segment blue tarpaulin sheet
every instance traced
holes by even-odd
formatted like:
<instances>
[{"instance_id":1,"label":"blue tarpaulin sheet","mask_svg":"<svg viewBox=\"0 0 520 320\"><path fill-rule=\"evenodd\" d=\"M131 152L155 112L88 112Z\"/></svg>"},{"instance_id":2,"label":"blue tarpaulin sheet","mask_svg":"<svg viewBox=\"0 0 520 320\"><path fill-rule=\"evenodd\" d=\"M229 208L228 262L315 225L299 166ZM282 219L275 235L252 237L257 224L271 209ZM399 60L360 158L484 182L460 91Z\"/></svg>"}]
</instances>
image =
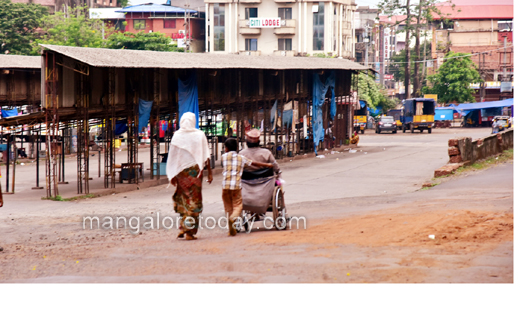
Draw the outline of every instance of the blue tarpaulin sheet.
<instances>
[{"instance_id":1,"label":"blue tarpaulin sheet","mask_svg":"<svg viewBox=\"0 0 520 320\"><path fill-rule=\"evenodd\" d=\"M147 127L149 120L152 107L153 101L147 101L140 99L139 100L139 121L138 132L141 132L144 127Z\"/></svg>"},{"instance_id":2,"label":"blue tarpaulin sheet","mask_svg":"<svg viewBox=\"0 0 520 320\"><path fill-rule=\"evenodd\" d=\"M362 100L359 100L360 106L362 108L364 108L366 105L366 101Z\"/></svg>"},{"instance_id":3,"label":"blue tarpaulin sheet","mask_svg":"<svg viewBox=\"0 0 520 320\"><path fill-rule=\"evenodd\" d=\"M10 110L2 110L1 113L3 118L14 116L18 116L18 111L17 109L14 109Z\"/></svg>"},{"instance_id":4,"label":"blue tarpaulin sheet","mask_svg":"<svg viewBox=\"0 0 520 320\"><path fill-rule=\"evenodd\" d=\"M117 120L116 123L114 133L116 135L120 135L124 133L128 130L127 121L125 120Z\"/></svg>"},{"instance_id":5,"label":"blue tarpaulin sheet","mask_svg":"<svg viewBox=\"0 0 520 320\"><path fill-rule=\"evenodd\" d=\"M179 122L185 112L190 112L194 113L197 120L196 123L196 128L199 129L199 113L198 94L197 77L195 72L192 72L187 80L183 82L179 77L178 82L178 89L179 111Z\"/></svg>"},{"instance_id":6,"label":"blue tarpaulin sheet","mask_svg":"<svg viewBox=\"0 0 520 320\"><path fill-rule=\"evenodd\" d=\"M292 109L290 110L285 110L283 111L283 115L282 122L283 122L282 126L288 127L292 125L293 112ZM275 118L277 112L277 108L278 100L276 100L272 107L270 112L270 116L271 124L274 124ZM280 112L278 112L278 117L280 117Z\"/></svg>"},{"instance_id":7,"label":"blue tarpaulin sheet","mask_svg":"<svg viewBox=\"0 0 520 320\"><path fill-rule=\"evenodd\" d=\"M312 121L314 145L314 150L317 154L317 147L320 141L323 141L324 137L323 120L322 108L324 103L326 94L330 86L331 92L331 99L330 114L331 118L334 118L336 114L336 106L334 89L335 85L335 73L332 71L326 81L322 83L317 73L314 74L313 83L313 100Z\"/></svg>"},{"instance_id":8,"label":"blue tarpaulin sheet","mask_svg":"<svg viewBox=\"0 0 520 320\"><path fill-rule=\"evenodd\" d=\"M453 104L449 106L452 107L459 113L463 116L466 116L469 112L474 110L491 108L504 107L512 107L514 104L514 98L503 100L498 101L486 102L470 103L464 104L460 104L457 106Z\"/></svg>"},{"instance_id":9,"label":"blue tarpaulin sheet","mask_svg":"<svg viewBox=\"0 0 520 320\"><path fill-rule=\"evenodd\" d=\"M450 120L450 121L454 120L453 114L454 110L451 108L436 108L435 111L434 120L437 121L441 121Z\"/></svg>"},{"instance_id":10,"label":"blue tarpaulin sheet","mask_svg":"<svg viewBox=\"0 0 520 320\"><path fill-rule=\"evenodd\" d=\"M382 113L383 110L381 106L377 106L379 107L376 107L376 109L369 108L369 110L370 116L375 117Z\"/></svg>"}]
</instances>

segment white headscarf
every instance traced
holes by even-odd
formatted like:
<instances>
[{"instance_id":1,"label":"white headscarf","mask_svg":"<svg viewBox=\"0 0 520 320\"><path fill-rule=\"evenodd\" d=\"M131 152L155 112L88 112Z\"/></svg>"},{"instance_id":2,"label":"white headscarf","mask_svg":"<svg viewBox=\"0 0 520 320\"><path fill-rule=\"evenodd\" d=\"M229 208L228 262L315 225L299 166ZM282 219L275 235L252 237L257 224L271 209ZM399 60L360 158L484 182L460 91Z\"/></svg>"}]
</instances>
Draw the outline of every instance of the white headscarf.
<instances>
[{"instance_id":1,"label":"white headscarf","mask_svg":"<svg viewBox=\"0 0 520 320\"><path fill-rule=\"evenodd\" d=\"M169 180L170 180L185 169L197 164L199 166L201 174L203 170L205 161L210 158L210 152L205 134L200 130L195 128L195 114L190 112L185 112L181 118L180 124L180 128L173 136L168 156L166 171Z\"/></svg>"}]
</instances>

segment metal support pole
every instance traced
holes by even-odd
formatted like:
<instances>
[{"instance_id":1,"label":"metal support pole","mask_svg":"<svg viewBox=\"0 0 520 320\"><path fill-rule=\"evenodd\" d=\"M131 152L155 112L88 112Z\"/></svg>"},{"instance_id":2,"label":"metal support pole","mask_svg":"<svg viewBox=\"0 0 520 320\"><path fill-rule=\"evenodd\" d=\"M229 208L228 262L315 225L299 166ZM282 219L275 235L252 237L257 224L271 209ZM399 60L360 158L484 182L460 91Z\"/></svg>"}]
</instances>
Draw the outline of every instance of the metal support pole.
<instances>
[{"instance_id":1,"label":"metal support pole","mask_svg":"<svg viewBox=\"0 0 520 320\"><path fill-rule=\"evenodd\" d=\"M9 169L10 165L11 147L11 135L9 134L7 134L7 148L6 174L6 187L5 192L8 193L9 191Z\"/></svg>"}]
</instances>

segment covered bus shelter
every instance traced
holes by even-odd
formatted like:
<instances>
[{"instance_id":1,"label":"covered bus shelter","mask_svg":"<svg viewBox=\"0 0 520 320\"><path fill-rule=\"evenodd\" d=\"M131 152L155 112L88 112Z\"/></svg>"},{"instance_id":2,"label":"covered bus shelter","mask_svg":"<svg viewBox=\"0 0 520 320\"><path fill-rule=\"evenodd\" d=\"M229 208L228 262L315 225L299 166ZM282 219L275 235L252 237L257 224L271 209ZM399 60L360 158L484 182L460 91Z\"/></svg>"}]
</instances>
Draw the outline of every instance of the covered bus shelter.
<instances>
[{"instance_id":1,"label":"covered bus shelter","mask_svg":"<svg viewBox=\"0 0 520 320\"><path fill-rule=\"evenodd\" d=\"M41 93L41 57L35 56L5 55L3 53L0 57L0 96L1 118L0 122L5 123L0 126L0 150L2 153L2 160L6 165L4 173L6 177L5 192L10 192L10 176L11 172L10 167L11 155L17 153L17 141L20 141L20 148L25 154L25 146L29 146L27 153L33 158L35 153L34 146L34 142L24 145L24 143L34 137L33 133L34 128L27 121L25 126L21 126L16 123L16 119L23 118L27 118L33 115L40 113ZM10 120L12 125L6 125L5 120Z\"/></svg>"},{"instance_id":2,"label":"covered bus shelter","mask_svg":"<svg viewBox=\"0 0 520 320\"><path fill-rule=\"evenodd\" d=\"M89 193L89 129L94 120L101 125L104 162L104 188L115 188L116 179L115 175L114 138L116 133L126 129L127 167L131 172L132 182L138 183L138 147L140 133L146 131L149 123L151 179L159 179L161 158L161 148L166 155L172 135L177 128L177 123L184 112L190 111L199 115L199 127L205 131L212 149L212 163L218 161L221 143L229 136L235 136L242 144L246 132L252 128L259 128L262 132L262 146L269 149L279 158L310 152L320 148L326 128L335 135L334 146L341 146L352 131L352 107L355 103L353 92L357 86L357 74L368 68L348 60L301 57L245 56L227 54L181 53L88 48L43 45L42 58L42 113L37 120L44 124L46 137L47 193L49 197L58 195L59 144L66 142L64 133L72 128L76 131L77 175L77 193ZM17 124L35 120L17 119ZM13 125L16 123L5 121L0 125Z\"/></svg>"}]
</instances>

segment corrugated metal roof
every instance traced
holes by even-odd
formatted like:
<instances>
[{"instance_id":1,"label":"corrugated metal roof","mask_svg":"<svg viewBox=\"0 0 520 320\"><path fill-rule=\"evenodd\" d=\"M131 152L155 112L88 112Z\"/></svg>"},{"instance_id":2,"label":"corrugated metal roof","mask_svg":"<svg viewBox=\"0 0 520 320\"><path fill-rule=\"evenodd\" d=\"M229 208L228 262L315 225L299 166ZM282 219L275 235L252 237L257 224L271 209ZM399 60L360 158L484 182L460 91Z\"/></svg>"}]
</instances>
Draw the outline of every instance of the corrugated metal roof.
<instances>
[{"instance_id":1,"label":"corrugated metal roof","mask_svg":"<svg viewBox=\"0 0 520 320\"><path fill-rule=\"evenodd\" d=\"M449 14L448 18L453 20L464 19L513 19L514 14L513 5L513 0L453 0L453 3L446 2L437 4L437 6L442 14ZM456 6L452 9L452 4Z\"/></svg>"},{"instance_id":2,"label":"corrugated metal roof","mask_svg":"<svg viewBox=\"0 0 520 320\"><path fill-rule=\"evenodd\" d=\"M41 69L41 56L30 56L14 55L10 55L0 54L0 68L5 69Z\"/></svg>"},{"instance_id":3,"label":"corrugated metal roof","mask_svg":"<svg viewBox=\"0 0 520 320\"><path fill-rule=\"evenodd\" d=\"M186 9L182 8L161 4L148 3L150 4L145 4L125 7L116 11L116 12L131 13L131 12L136 13L153 13L151 12L160 13L184 13ZM195 10L187 10L188 13L195 13Z\"/></svg>"},{"instance_id":4,"label":"corrugated metal roof","mask_svg":"<svg viewBox=\"0 0 520 320\"><path fill-rule=\"evenodd\" d=\"M253 69L267 69L278 70L301 69L369 70L369 68L352 61L344 59L305 57L259 56L250 56L231 54L197 53L162 52L152 51L90 48L49 45L41 45L43 48L54 51L94 67L141 68L188 69L230 69L234 68Z\"/></svg>"},{"instance_id":5,"label":"corrugated metal roof","mask_svg":"<svg viewBox=\"0 0 520 320\"><path fill-rule=\"evenodd\" d=\"M122 9L120 8L90 8L89 11L89 18L92 19L125 19L125 14L117 11Z\"/></svg>"},{"instance_id":6,"label":"corrugated metal roof","mask_svg":"<svg viewBox=\"0 0 520 320\"><path fill-rule=\"evenodd\" d=\"M167 5L169 3L174 6L182 8L187 4L189 5L189 8L200 12L205 12L205 4L204 0L170 0L172 1L167 1ZM208 4L213 6L213 3Z\"/></svg>"}]
</instances>

